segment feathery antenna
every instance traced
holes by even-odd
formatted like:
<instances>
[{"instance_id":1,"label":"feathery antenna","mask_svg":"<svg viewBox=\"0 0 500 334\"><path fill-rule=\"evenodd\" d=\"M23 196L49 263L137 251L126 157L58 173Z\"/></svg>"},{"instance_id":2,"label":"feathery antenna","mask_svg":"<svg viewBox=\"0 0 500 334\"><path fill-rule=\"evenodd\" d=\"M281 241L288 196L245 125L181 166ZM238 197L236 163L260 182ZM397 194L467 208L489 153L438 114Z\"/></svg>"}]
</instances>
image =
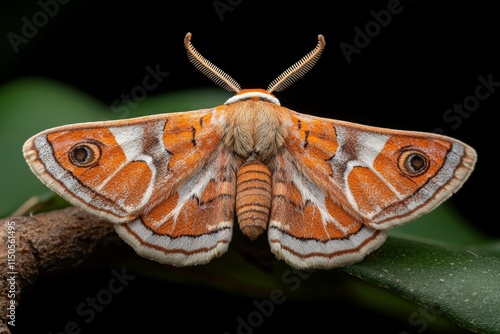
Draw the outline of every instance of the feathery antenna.
<instances>
[{"instance_id":1,"label":"feathery antenna","mask_svg":"<svg viewBox=\"0 0 500 334\"><path fill-rule=\"evenodd\" d=\"M301 59L297 62L291 66L273 81L269 85L267 90L270 94L274 91L282 91L300 78L308 72L315 64L318 60L326 44L324 37L320 34L318 37L318 43L314 49L307 54Z\"/></svg>"},{"instance_id":2,"label":"feathery antenna","mask_svg":"<svg viewBox=\"0 0 500 334\"><path fill-rule=\"evenodd\" d=\"M191 43L191 38L192 34L188 32L185 37L184 42L185 47L187 51L189 60L193 63L195 67L199 70L215 83L225 89L229 91L239 92L241 89L240 85L230 76L223 71L215 65L205 58L197 51Z\"/></svg>"}]
</instances>

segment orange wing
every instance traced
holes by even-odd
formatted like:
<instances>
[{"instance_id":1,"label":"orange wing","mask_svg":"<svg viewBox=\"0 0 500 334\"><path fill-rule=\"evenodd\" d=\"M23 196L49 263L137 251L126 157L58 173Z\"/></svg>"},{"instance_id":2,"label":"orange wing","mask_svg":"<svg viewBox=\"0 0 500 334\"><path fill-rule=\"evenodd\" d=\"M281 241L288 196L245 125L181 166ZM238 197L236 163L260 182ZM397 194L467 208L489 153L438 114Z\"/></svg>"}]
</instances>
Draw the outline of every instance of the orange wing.
<instances>
[{"instance_id":1,"label":"orange wing","mask_svg":"<svg viewBox=\"0 0 500 334\"><path fill-rule=\"evenodd\" d=\"M180 266L203 264L224 253L227 249L232 236L232 229L234 216L236 175L231 154L225 151L217 154L175 192L163 200L150 211L132 222L124 224L116 224L115 228L121 237L134 248L139 255L163 263Z\"/></svg>"},{"instance_id":2,"label":"orange wing","mask_svg":"<svg viewBox=\"0 0 500 334\"><path fill-rule=\"evenodd\" d=\"M215 118L216 109L207 109L193 112L158 115L118 121L87 123L58 127L41 132L28 140L23 149L25 157L34 173L50 188L73 204L109 221L118 223L131 221L176 190L178 186L198 172L218 145L221 139L220 128L212 123Z\"/></svg>"},{"instance_id":3,"label":"orange wing","mask_svg":"<svg viewBox=\"0 0 500 334\"><path fill-rule=\"evenodd\" d=\"M359 261L368 253L377 248L386 240L386 234L382 231L377 231L366 226L344 210L340 205L330 198L315 184L299 171L293 157L286 151L276 157L272 193L273 198L269 226L268 236L271 249L274 254L296 268L332 268Z\"/></svg>"},{"instance_id":4,"label":"orange wing","mask_svg":"<svg viewBox=\"0 0 500 334\"><path fill-rule=\"evenodd\" d=\"M289 110L290 125L285 142L285 148L276 160L273 183L273 206L270 222L269 238L273 252L298 268L315 267L331 268L361 260L365 255L381 245L386 237L383 230L416 218L440 204L461 186L472 170L476 157L474 150L461 142L444 136L384 129L304 115Z\"/></svg>"},{"instance_id":5,"label":"orange wing","mask_svg":"<svg viewBox=\"0 0 500 334\"><path fill-rule=\"evenodd\" d=\"M135 248L137 252L160 262L181 265L203 263L225 251L230 240L233 220L235 179L231 155L219 148L225 119L214 108L184 113L158 115L120 121L88 123L59 127L45 131L29 139L24 145L24 155L34 173L50 188L74 205L114 223L124 223L115 226L120 235Z\"/></svg>"}]
</instances>

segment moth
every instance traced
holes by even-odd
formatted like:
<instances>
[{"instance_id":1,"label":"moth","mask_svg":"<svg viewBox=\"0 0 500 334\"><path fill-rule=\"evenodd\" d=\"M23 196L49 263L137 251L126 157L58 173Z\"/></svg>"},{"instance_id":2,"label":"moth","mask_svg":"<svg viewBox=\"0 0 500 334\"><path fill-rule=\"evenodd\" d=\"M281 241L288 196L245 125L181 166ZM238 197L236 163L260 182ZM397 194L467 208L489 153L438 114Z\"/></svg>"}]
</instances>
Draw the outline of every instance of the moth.
<instances>
[{"instance_id":1,"label":"moth","mask_svg":"<svg viewBox=\"0 0 500 334\"><path fill-rule=\"evenodd\" d=\"M27 140L23 148L24 156L33 173L51 189L72 204L114 224L117 233L143 257L174 266L202 265L227 251L235 221L245 236L255 240L266 231L271 252L295 268L333 268L357 262L382 245L386 238L386 230L417 218L433 209L459 189L473 170L476 159L475 149L459 141L442 135L379 128L307 115L283 107L272 93L281 91L308 72L318 60L325 46L325 38L319 34L316 47L272 81L267 89L242 89L235 80L205 58L193 47L190 32L183 39L189 59L199 70L220 86L236 93L222 105L200 110L156 115L130 119L69 125L46 130Z\"/></svg>"}]
</instances>

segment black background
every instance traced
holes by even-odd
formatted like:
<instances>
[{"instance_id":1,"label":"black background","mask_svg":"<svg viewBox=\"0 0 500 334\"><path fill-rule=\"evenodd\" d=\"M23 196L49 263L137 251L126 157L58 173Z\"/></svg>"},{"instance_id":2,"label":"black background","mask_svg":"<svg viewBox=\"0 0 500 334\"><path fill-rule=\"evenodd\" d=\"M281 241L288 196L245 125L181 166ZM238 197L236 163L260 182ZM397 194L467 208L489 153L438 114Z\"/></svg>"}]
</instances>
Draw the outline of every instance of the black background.
<instances>
[{"instance_id":1,"label":"black background","mask_svg":"<svg viewBox=\"0 0 500 334\"><path fill-rule=\"evenodd\" d=\"M470 144L478 151L478 165L467 183L450 200L470 222L483 232L499 236L497 219L493 219L498 197L496 133L500 86L458 125L443 118L446 110L474 95L481 76L500 83L497 10L487 2L442 2L402 0L387 25L372 33L369 43L351 56L349 64L341 48L341 42L355 46L355 27L364 30L367 23L374 20L373 14L387 9L395 1L346 2L304 2L229 0L195 2L189 1L70 1L58 7L58 13L48 20L26 44L20 44L16 53L8 37L9 32L22 36L23 16L30 20L42 8L39 2L25 0L1 5L0 84L24 76L43 76L64 82L84 91L108 104L141 82L147 65L171 73L153 94L214 85L188 62L182 42L187 31L193 32L193 44L206 57L233 77L245 88L266 87L275 77L313 48L320 33L325 36L327 44L323 57L309 74L283 92L276 94L282 105L303 113L390 128L431 132L440 127L446 134ZM171 297L171 286L139 277L127 294L119 297L118 305L84 329L84 333L100 333L110 329L127 332L140 322L145 332L168 333L178 326L184 330L229 331L235 327L237 315L247 313L249 301L201 288L189 287L189 297ZM311 330L339 331L335 326L348 321L354 328L369 323L372 329L407 330L408 324L394 324L367 312L348 318L349 307L333 315L320 303L296 307L284 305L256 333L279 329L295 329L297 318ZM44 307L38 300L44 300L68 280L73 284L86 284L89 294L109 279L109 271L105 271L100 282L96 282L94 274L86 273L43 281L30 300L33 306L19 314L38 320L35 309ZM81 298L62 300L39 311L45 324L44 332L60 330ZM70 306L66 316L61 314L65 303ZM243 310L235 306L240 302L244 305ZM156 311L152 311L154 302L158 304Z\"/></svg>"}]
</instances>

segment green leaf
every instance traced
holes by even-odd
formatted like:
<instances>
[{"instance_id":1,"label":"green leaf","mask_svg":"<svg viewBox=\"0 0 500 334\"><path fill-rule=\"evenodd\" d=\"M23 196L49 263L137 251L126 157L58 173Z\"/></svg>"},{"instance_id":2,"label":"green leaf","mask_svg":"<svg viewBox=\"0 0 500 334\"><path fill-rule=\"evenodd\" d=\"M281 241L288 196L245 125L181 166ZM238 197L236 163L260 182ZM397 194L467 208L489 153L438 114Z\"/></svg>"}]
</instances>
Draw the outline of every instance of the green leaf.
<instances>
[{"instance_id":1,"label":"green leaf","mask_svg":"<svg viewBox=\"0 0 500 334\"><path fill-rule=\"evenodd\" d=\"M399 295L425 307L435 314L439 314L448 318L461 326L474 332L489 333L500 333L500 259L495 257L479 255L465 248L453 247L446 247L400 238L390 237L380 249L360 263L346 267L345 271L364 280L388 289Z\"/></svg>"}]
</instances>

